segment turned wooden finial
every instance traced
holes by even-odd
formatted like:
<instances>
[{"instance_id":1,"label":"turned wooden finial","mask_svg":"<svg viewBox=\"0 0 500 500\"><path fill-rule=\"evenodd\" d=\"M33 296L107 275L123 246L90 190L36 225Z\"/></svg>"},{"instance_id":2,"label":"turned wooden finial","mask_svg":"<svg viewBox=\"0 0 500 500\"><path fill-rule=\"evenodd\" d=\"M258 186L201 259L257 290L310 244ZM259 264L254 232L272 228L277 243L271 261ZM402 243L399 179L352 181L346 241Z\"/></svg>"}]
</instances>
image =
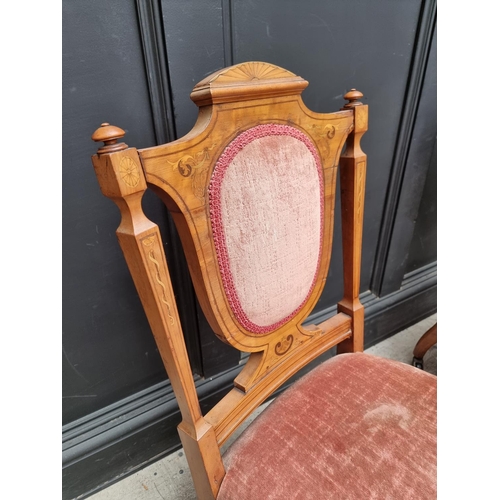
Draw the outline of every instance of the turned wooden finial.
<instances>
[{"instance_id":1,"label":"turned wooden finial","mask_svg":"<svg viewBox=\"0 0 500 500\"><path fill-rule=\"evenodd\" d=\"M352 89L344 95L344 99L349 101L348 103L344 105L344 109L350 109L356 106L363 105L363 103L359 101L363 96L363 94L355 89Z\"/></svg>"},{"instance_id":2,"label":"turned wooden finial","mask_svg":"<svg viewBox=\"0 0 500 500\"><path fill-rule=\"evenodd\" d=\"M119 127L113 126L108 123L102 123L100 127L94 132L91 138L96 142L104 142L104 146L101 146L97 151L99 154L103 153L107 153L119 151L128 148L128 145L124 143L117 143L118 139L124 137L125 131Z\"/></svg>"}]
</instances>

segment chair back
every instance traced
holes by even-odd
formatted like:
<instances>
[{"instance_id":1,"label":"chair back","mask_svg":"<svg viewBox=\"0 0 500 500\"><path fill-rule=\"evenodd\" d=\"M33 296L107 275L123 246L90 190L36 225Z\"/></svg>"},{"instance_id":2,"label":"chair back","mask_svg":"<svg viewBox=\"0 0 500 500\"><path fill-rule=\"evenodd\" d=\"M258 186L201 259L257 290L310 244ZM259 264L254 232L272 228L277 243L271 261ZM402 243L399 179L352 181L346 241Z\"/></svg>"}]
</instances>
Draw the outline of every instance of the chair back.
<instances>
[{"instance_id":1,"label":"chair back","mask_svg":"<svg viewBox=\"0 0 500 500\"><path fill-rule=\"evenodd\" d=\"M366 157L358 144L367 127L367 106L358 101L363 95L354 89L344 96L349 101L341 111L323 114L308 110L300 95L309 82L284 69L263 62L247 62L218 71L197 84L190 96L199 108L198 120L189 134L171 143L139 150L117 141L124 136L123 130L105 123L91 137L104 143L92 160L103 194L116 202L123 216L117 234L182 412L179 430L199 498L215 498L224 474L219 448L246 417L299 369L336 344L339 352L358 351L363 349L363 309L359 301L359 284ZM144 216L140 200L149 187L167 204L179 233L199 302L215 334L223 341L250 355L232 390L205 416L200 410L158 227ZM318 325L303 325L321 295L328 273L332 245L336 182L340 162L344 271L344 296L334 316Z\"/></svg>"}]
</instances>

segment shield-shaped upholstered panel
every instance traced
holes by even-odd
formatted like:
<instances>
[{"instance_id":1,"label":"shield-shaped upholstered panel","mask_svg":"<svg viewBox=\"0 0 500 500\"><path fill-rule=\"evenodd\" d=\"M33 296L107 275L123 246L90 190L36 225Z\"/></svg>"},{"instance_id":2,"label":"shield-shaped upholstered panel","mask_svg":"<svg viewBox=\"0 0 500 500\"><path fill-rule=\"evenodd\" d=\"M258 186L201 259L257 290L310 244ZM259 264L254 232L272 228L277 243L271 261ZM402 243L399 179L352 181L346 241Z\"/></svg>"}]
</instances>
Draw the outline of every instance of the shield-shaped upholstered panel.
<instances>
[{"instance_id":1,"label":"shield-shaped upholstered panel","mask_svg":"<svg viewBox=\"0 0 500 500\"><path fill-rule=\"evenodd\" d=\"M301 308L310 296L315 283L320 261L323 224L323 172L318 152L310 139L298 128L279 124L266 124L253 127L238 135L226 148L216 163L209 186L210 217L219 268L228 302L239 323L252 333L263 334L275 330L291 319Z\"/></svg>"}]
</instances>

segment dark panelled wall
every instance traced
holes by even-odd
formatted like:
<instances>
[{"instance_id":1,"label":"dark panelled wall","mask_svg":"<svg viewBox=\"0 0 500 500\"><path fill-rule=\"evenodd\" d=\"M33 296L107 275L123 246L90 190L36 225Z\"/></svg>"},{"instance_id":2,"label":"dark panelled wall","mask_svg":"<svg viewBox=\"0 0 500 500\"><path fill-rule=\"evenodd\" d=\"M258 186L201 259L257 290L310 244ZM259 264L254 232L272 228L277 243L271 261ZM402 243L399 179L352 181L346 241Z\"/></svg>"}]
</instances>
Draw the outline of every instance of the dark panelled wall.
<instances>
[{"instance_id":1,"label":"dark panelled wall","mask_svg":"<svg viewBox=\"0 0 500 500\"><path fill-rule=\"evenodd\" d=\"M302 95L307 106L318 112L338 111L343 105L342 95L353 86L363 92L370 107L370 127L361 144L368 156L368 164L362 273L362 299L366 309L366 347L436 312L436 55L435 0L313 0L252 0L111 0L106 2L63 0L63 493L63 499L83 497L180 447L176 429L179 418L178 408L114 233L119 223L118 208L101 194L89 157L97 150L89 135L105 120L126 130L125 143L140 148L172 140L190 131L198 110L188 97L194 85L214 70L243 61L261 60L282 66L311 82ZM144 198L145 213L161 227L198 392L205 412L228 390L241 367L239 353L214 337L197 304L177 235L166 210L152 194ZM342 295L340 225L337 219L332 263L325 291L310 319L316 321L331 314Z\"/></svg>"}]
</instances>

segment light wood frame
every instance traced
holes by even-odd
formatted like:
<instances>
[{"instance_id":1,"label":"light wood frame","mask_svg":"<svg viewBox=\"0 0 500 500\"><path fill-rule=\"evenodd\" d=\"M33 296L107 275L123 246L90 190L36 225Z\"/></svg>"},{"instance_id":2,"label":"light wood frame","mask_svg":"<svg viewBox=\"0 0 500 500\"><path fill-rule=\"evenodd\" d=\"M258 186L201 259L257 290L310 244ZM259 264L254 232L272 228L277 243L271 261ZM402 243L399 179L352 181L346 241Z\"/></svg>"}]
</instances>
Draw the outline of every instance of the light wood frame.
<instances>
[{"instance_id":1,"label":"light wood frame","mask_svg":"<svg viewBox=\"0 0 500 500\"><path fill-rule=\"evenodd\" d=\"M220 70L196 85L190 97L199 107L199 117L194 127L185 137L164 145L138 150L116 141L125 135L123 130L105 123L93 134L92 139L105 143L91 159L103 193L118 205L122 218L117 235L142 302L182 413L182 421L178 428L199 499L215 499L225 474L220 448L241 423L285 381L317 356L336 345L338 352L362 351L363 347L363 308L359 299L360 270L366 158L360 147L360 139L367 129L369 108L360 102L361 93L353 89L344 96L348 102L341 111L323 114L313 112L304 105L300 94L309 83L288 71L268 63L248 62ZM207 189L215 163L226 146L240 133L254 126L268 123L286 124L299 129L314 143L322 163L324 180L324 222L320 265L315 285L307 301L291 320L270 333L262 335L247 331L233 315L224 291L211 231ZM148 187L158 194L170 210L180 235L197 295L205 315L215 333L220 339L238 349L250 353L247 363L234 382L234 387L206 416L201 413L158 227L144 215L141 205L142 196ZM302 325L319 299L327 277L332 246L336 180L339 163L340 169L344 282L344 295L338 306L338 313L319 325Z\"/></svg>"}]
</instances>

